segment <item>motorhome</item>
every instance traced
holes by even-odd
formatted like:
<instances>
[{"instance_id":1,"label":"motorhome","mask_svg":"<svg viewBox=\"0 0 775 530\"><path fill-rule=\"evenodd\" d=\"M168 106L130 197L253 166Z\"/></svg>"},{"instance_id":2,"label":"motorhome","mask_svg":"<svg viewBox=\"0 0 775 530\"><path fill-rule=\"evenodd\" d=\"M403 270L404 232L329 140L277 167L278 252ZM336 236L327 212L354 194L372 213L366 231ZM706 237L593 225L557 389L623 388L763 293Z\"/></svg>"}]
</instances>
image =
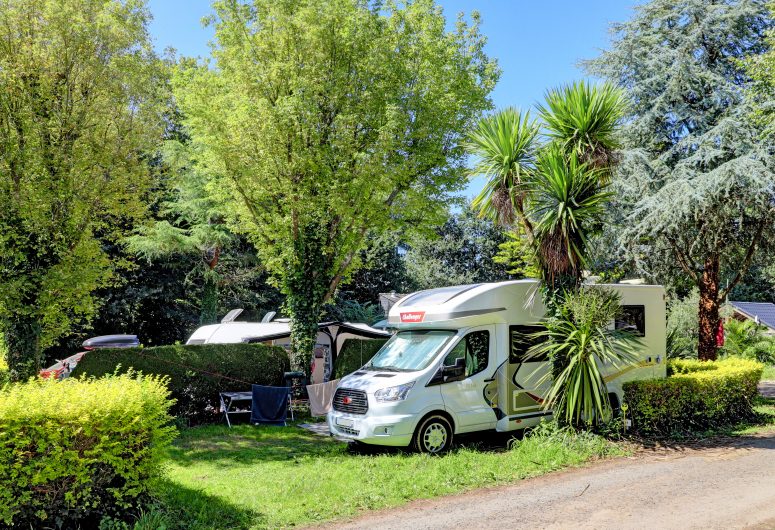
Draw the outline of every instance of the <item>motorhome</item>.
<instances>
[{"instance_id":1,"label":"motorhome","mask_svg":"<svg viewBox=\"0 0 775 530\"><path fill-rule=\"evenodd\" d=\"M275 312L269 312L261 322L237 321L237 317L243 312L240 308L229 312L220 323L202 326L195 330L186 343L187 345L206 344L241 343L245 342L275 345L290 349L291 324L290 319L284 318L275 319ZM391 336L390 332L361 323L331 321L319 323L311 371L310 383L321 383L329 380L338 353L347 339L386 339Z\"/></svg>"},{"instance_id":2,"label":"motorhome","mask_svg":"<svg viewBox=\"0 0 775 530\"><path fill-rule=\"evenodd\" d=\"M548 360L526 356L533 334L546 314L535 279L448 287L423 291L405 296L390 309L389 323L399 331L361 369L342 379L334 395L332 409L327 418L331 434L370 444L413 447L417 450L434 453L447 450L457 434L493 429L502 432L532 427L553 413L542 406L551 382L544 375L551 369ZM601 285L621 295L622 318L610 325L628 329L638 335L638 364L625 367L603 366L603 372L613 407L622 402L622 383L635 379L665 377L666 320L664 288L659 285Z\"/></svg>"}]
</instances>

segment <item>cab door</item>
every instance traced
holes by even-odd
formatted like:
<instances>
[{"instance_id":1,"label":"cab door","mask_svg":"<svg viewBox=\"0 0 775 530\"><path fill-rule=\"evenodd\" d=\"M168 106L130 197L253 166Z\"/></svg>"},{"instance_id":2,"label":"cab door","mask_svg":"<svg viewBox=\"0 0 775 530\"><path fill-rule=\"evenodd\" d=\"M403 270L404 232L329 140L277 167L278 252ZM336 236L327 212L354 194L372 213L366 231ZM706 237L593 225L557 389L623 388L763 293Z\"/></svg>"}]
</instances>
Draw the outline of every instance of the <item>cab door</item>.
<instances>
[{"instance_id":1,"label":"cab door","mask_svg":"<svg viewBox=\"0 0 775 530\"><path fill-rule=\"evenodd\" d=\"M441 392L445 407L457 417L456 431L460 433L481 430L494 429L496 422L496 416L491 404L486 399L485 387L493 381L496 348L494 326L483 326L470 329L444 357L443 366L450 367L464 363L465 367L464 373L456 380L441 382Z\"/></svg>"}]
</instances>

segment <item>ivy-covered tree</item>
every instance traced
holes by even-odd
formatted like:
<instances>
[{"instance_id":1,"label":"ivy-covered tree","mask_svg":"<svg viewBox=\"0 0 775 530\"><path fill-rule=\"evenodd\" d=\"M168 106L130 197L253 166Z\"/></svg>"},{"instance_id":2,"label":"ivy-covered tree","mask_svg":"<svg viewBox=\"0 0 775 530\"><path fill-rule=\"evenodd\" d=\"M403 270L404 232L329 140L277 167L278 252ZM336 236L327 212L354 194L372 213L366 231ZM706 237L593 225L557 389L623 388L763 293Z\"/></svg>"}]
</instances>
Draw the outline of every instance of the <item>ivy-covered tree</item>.
<instances>
[{"instance_id":1,"label":"ivy-covered tree","mask_svg":"<svg viewBox=\"0 0 775 530\"><path fill-rule=\"evenodd\" d=\"M143 195L150 181L148 157L161 137L165 68L154 54L147 30L149 14L142 0L0 0L0 323L8 348L8 363L15 378L23 378L39 370L44 349L93 316L98 305L92 293L109 280L112 268L101 241L119 239L122 229L145 214Z\"/></svg>"},{"instance_id":2,"label":"ivy-covered tree","mask_svg":"<svg viewBox=\"0 0 775 530\"><path fill-rule=\"evenodd\" d=\"M716 335L719 324L719 306L745 275L759 247L772 242L775 235L775 179L772 142L763 140L743 95L751 80L739 60L765 50L764 34L773 25L764 0L654 0L636 9L635 16L628 22L614 26L612 47L587 65L591 72L609 78L628 91L631 103L623 132L626 151L616 179L618 207L627 212L618 238L642 273L661 282L684 274L699 288L699 359L715 359L717 354Z\"/></svg>"},{"instance_id":3,"label":"ivy-covered tree","mask_svg":"<svg viewBox=\"0 0 775 530\"><path fill-rule=\"evenodd\" d=\"M494 61L486 57L477 14L468 25L461 18L450 33L440 7L431 0L419 0L402 4L348 0L255 0L246 4L231 0L215 1L213 64L183 67L174 78L175 92L195 147L202 153L202 168L216 178L210 192L229 202L231 228L249 237L287 298L286 307L292 318L292 340L296 366L307 367L321 313L342 282L357 269L367 235L439 221L449 193L463 187L464 152L459 146L460 136L491 103L488 97L499 75Z\"/></svg>"}]
</instances>

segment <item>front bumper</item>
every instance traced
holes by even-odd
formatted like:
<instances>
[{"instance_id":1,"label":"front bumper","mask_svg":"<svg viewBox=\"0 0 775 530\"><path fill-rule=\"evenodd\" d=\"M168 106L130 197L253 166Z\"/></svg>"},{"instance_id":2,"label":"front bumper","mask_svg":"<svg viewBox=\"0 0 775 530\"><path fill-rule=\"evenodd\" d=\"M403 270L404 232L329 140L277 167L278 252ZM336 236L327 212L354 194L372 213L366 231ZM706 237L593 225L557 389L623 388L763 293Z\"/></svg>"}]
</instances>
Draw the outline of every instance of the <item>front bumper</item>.
<instances>
[{"instance_id":1,"label":"front bumper","mask_svg":"<svg viewBox=\"0 0 775 530\"><path fill-rule=\"evenodd\" d=\"M364 415L347 413L331 410L326 417L331 434L337 436L370 444L389 446L408 446L411 442L414 431L417 416L412 414L392 415L375 415L368 413Z\"/></svg>"}]
</instances>

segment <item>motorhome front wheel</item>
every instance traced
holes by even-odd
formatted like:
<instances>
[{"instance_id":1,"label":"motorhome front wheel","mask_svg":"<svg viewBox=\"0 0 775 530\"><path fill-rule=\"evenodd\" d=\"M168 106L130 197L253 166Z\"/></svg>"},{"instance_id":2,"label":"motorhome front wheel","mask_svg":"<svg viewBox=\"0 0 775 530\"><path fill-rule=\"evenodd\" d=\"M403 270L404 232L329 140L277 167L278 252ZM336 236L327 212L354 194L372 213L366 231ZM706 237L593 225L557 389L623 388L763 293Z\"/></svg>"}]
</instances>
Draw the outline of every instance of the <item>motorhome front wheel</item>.
<instances>
[{"instance_id":1,"label":"motorhome front wheel","mask_svg":"<svg viewBox=\"0 0 775 530\"><path fill-rule=\"evenodd\" d=\"M453 433L450 422L444 417L440 415L434 415L423 420L416 431L414 441L414 446L417 451L435 454L441 453L449 449L452 443Z\"/></svg>"}]
</instances>

